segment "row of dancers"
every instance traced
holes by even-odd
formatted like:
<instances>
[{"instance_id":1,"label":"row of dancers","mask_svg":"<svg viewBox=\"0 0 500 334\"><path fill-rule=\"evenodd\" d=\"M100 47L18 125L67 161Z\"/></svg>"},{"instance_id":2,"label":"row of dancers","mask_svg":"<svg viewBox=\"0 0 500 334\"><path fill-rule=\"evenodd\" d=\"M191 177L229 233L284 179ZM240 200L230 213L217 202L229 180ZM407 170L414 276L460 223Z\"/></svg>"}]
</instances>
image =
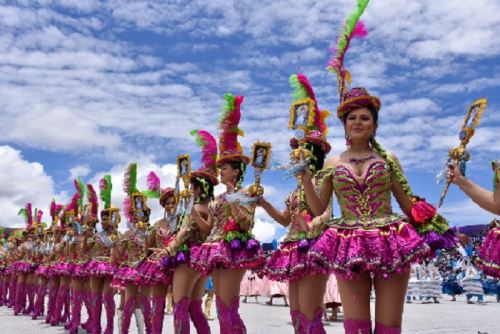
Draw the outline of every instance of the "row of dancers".
<instances>
[{"instance_id":1,"label":"row of dancers","mask_svg":"<svg viewBox=\"0 0 500 334\"><path fill-rule=\"evenodd\" d=\"M148 175L148 188L142 191L137 188L137 163L129 164L124 177L124 190L127 196L123 209L128 228L123 234L117 228L121 218L120 209L111 205L112 182L110 176L104 176L99 182L100 196L105 208L98 212L98 196L92 185L76 182L76 192L70 203L64 206L52 202L50 210L52 224L44 229L39 209L34 215L29 204L23 211L27 224L26 230L10 237L2 249L2 291L9 291L15 314L30 313L35 320L44 311L44 298L47 293L46 322L56 326L71 317L64 327L75 334L81 324L81 307L85 305L91 318L82 325L91 333L101 333L101 315L103 305L107 320L103 333L112 334L115 315L119 320L119 333L127 333L134 310L141 309L147 333L161 333L167 287L172 285L174 308L174 326L176 333L188 333L191 320L199 333L210 333L210 328L202 311L201 301L208 275L213 278L215 299L221 333L246 333L246 327L239 314L240 285L246 271L253 270L271 280L288 282L288 293L293 330L297 333L325 333L322 322L324 294L330 274L335 274L343 306L345 333L370 333L372 329L370 314L370 294L375 289L375 333L401 333L403 307L412 264L432 259L438 249L456 247L457 237L435 208L413 193L394 154L388 152L375 140L381 101L363 88L351 88L336 112L344 127L346 136L346 151L325 160L330 148L325 120L329 113L319 109L313 90L306 76L298 73L290 78L296 98L292 107L308 103L310 115L291 141L291 160L288 172L297 176L297 186L286 198L284 211L280 211L267 201L258 184L246 188L242 186L246 169L250 162L261 172L266 163L245 155L238 139L243 97L226 94L221 120L219 142L208 132L202 130L193 132L202 149L201 167L190 170L190 160L184 155L178 158L179 174L176 186L163 188L154 171ZM256 206L261 207L279 224L289 228L278 249L267 257L252 233ZM500 213L500 191L491 192L466 179L456 165L450 165L447 178L457 185L480 206L494 213ZM498 277L500 272L500 225L495 220L480 252L479 264L484 272ZM165 211L164 218L150 225L147 198L157 198ZM332 198L335 194L341 213L340 217L332 217ZM404 215L392 211L391 194L395 197ZM221 181L227 191L215 197L213 188ZM495 186L498 182L499 164L494 162ZM114 295L116 291L121 295L119 305L115 306ZM71 312L63 313L70 298Z\"/></svg>"}]
</instances>

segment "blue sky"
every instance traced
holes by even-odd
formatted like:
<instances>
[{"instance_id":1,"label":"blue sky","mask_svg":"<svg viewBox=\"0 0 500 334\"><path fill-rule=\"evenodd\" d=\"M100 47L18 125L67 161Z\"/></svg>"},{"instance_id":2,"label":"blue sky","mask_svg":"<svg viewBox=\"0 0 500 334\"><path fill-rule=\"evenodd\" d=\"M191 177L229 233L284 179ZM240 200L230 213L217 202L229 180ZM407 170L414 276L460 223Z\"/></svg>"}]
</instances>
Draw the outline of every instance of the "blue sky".
<instances>
[{"instance_id":1,"label":"blue sky","mask_svg":"<svg viewBox=\"0 0 500 334\"><path fill-rule=\"evenodd\" d=\"M10 226L23 224L16 212L27 200L46 210L52 197L66 204L73 190L71 180L75 175L95 184L105 172L114 175L114 203L120 205L124 195L120 185L125 165L138 160L142 187L148 170L155 170L162 177L162 186L172 185L175 156L185 152L193 154L194 167L199 166L199 152L188 132L199 127L216 133L216 121L225 91L245 96L241 126L246 134L241 143L247 152L256 139L272 142L274 162L285 162L291 133L287 128L288 109L292 99L288 79L290 74L301 72L308 76L314 88L321 108L335 112L337 100L335 78L325 70L331 44L336 40L344 20L356 5L353 0L331 1L130 1L40 0L36 1L6 1L0 7L0 125L3 130L0 140L0 224ZM370 34L365 39L353 41L346 60L355 86L364 86L383 100L378 137L380 142L399 157L415 192L436 204L442 187L435 184L434 176L444 162L449 148L458 144L458 132L467 106L479 97L488 97L489 105L470 147L473 157L469 167L469 176L484 187L491 188L492 175L488 162L500 157L500 121L498 116L500 76L500 4L493 1L414 1L384 0L370 3L363 17ZM459 191L452 189L442 209L453 225L488 223L493 216L479 209ZM267 197L279 207L295 180L283 180L283 173L267 171L264 176ZM265 240L280 236L284 232L259 210L255 234ZM345 148L341 123L333 116L327 120L334 155ZM162 214L156 202L153 207L155 217ZM249 172L246 184L253 180Z\"/></svg>"}]
</instances>

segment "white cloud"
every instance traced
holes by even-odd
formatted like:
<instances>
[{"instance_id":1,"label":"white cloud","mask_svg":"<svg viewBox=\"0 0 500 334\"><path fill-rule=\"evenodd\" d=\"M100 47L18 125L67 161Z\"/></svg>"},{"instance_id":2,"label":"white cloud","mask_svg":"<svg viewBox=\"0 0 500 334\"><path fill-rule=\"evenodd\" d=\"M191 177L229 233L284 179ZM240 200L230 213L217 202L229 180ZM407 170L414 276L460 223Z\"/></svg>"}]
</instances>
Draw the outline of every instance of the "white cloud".
<instances>
[{"instance_id":1,"label":"white cloud","mask_svg":"<svg viewBox=\"0 0 500 334\"><path fill-rule=\"evenodd\" d=\"M450 203L445 200L440 212L443 216L449 220L450 226L463 226L468 225L489 224L495 216L492 214L482 209L470 199L467 199Z\"/></svg>"},{"instance_id":2,"label":"white cloud","mask_svg":"<svg viewBox=\"0 0 500 334\"><path fill-rule=\"evenodd\" d=\"M88 165L78 165L76 166L75 166L69 170L70 174L69 178L67 179L70 181L72 181L78 177L84 177L88 175L91 171Z\"/></svg>"},{"instance_id":3,"label":"white cloud","mask_svg":"<svg viewBox=\"0 0 500 334\"><path fill-rule=\"evenodd\" d=\"M2 185L0 189L0 211L2 214L0 217L0 226L19 227L25 226L23 218L17 216L19 209L29 202L32 203L33 208L40 208L44 213L43 221L50 221L49 211L46 209L49 205L51 200L54 196L54 181L45 171L43 165L37 162L29 162L24 159L21 152L9 146L0 146L0 184ZM56 196L56 200L65 199L60 196Z\"/></svg>"}]
</instances>

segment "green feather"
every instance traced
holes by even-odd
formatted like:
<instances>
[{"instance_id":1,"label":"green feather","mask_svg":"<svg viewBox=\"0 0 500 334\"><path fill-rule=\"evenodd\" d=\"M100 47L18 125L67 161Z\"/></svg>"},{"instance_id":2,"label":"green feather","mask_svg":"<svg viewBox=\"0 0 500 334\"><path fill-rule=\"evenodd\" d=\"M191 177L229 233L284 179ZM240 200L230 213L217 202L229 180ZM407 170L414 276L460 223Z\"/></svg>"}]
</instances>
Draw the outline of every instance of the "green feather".
<instances>
[{"instance_id":1,"label":"green feather","mask_svg":"<svg viewBox=\"0 0 500 334\"><path fill-rule=\"evenodd\" d=\"M225 93L224 95L225 103L222 108L222 113L220 117L219 118L219 123L223 122L235 108L235 97L233 94L229 93Z\"/></svg>"},{"instance_id":2,"label":"green feather","mask_svg":"<svg viewBox=\"0 0 500 334\"><path fill-rule=\"evenodd\" d=\"M131 194L135 192L137 192L137 163L130 163L125 174L124 183L124 191L129 194Z\"/></svg>"},{"instance_id":3,"label":"green feather","mask_svg":"<svg viewBox=\"0 0 500 334\"><path fill-rule=\"evenodd\" d=\"M142 192L145 196L149 198L153 198L157 199L160 198L160 193L157 191L153 191L148 189Z\"/></svg>"},{"instance_id":4,"label":"green feather","mask_svg":"<svg viewBox=\"0 0 500 334\"><path fill-rule=\"evenodd\" d=\"M200 130L196 129L190 132L191 135L195 137L195 141L197 144L198 145L203 148L206 144L206 141L201 138L198 133L198 131Z\"/></svg>"},{"instance_id":5,"label":"green feather","mask_svg":"<svg viewBox=\"0 0 500 334\"><path fill-rule=\"evenodd\" d=\"M293 94L293 95L296 101L297 100L303 99L308 97L307 91L305 89L301 83L300 83L296 74L292 74L289 79L289 83L292 87L294 89Z\"/></svg>"},{"instance_id":6,"label":"green feather","mask_svg":"<svg viewBox=\"0 0 500 334\"><path fill-rule=\"evenodd\" d=\"M106 181L106 186L104 187L100 187L100 198L104 203L105 209L111 208L110 207L111 203L112 183L111 175L106 175L102 178Z\"/></svg>"},{"instance_id":7,"label":"green feather","mask_svg":"<svg viewBox=\"0 0 500 334\"><path fill-rule=\"evenodd\" d=\"M343 31L339 39L337 47L337 54L339 55L343 53L345 48L347 45L347 39L352 33L356 25L367 6L370 0L358 0L357 7L355 11L349 16L345 23Z\"/></svg>"}]
</instances>

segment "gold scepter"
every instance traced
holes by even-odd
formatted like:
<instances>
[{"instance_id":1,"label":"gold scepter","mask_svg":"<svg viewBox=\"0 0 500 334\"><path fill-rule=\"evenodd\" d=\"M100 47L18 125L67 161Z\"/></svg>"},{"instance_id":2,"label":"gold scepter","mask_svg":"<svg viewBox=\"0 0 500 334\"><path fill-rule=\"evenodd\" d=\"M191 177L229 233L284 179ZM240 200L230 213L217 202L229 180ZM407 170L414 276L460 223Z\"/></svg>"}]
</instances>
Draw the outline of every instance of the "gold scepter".
<instances>
[{"instance_id":1,"label":"gold scepter","mask_svg":"<svg viewBox=\"0 0 500 334\"><path fill-rule=\"evenodd\" d=\"M178 196L181 197L176 201L179 203L182 201L185 207L189 201L189 200L193 194L190 188L190 181L191 165L190 156L187 154L184 154L177 156L177 168L178 172L177 177L183 180L184 190L180 191ZM187 209L184 207L183 210Z\"/></svg>"},{"instance_id":2,"label":"gold scepter","mask_svg":"<svg viewBox=\"0 0 500 334\"><path fill-rule=\"evenodd\" d=\"M480 98L470 105L466 113L461 130L459 134L460 143L459 147L451 148L448 154L447 167L451 164L455 164L459 163L463 174L465 174L465 164L470 158L470 154L466 149L466 147L473 135L481 117L487 105L487 98ZM438 208L442 206L445 197L449 189L451 183L451 179L448 179L440 198Z\"/></svg>"},{"instance_id":3,"label":"gold scepter","mask_svg":"<svg viewBox=\"0 0 500 334\"><path fill-rule=\"evenodd\" d=\"M264 193L264 188L260 185L262 172L269 167L269 165L271 154L271 143L262 142L258 141L259 142L254 143L252 149L251 164L256 170L255 175L255 184L251 185L248 190L248 194L252 197L257 196L262 196Z\"/></svg>"}]
</instances>

